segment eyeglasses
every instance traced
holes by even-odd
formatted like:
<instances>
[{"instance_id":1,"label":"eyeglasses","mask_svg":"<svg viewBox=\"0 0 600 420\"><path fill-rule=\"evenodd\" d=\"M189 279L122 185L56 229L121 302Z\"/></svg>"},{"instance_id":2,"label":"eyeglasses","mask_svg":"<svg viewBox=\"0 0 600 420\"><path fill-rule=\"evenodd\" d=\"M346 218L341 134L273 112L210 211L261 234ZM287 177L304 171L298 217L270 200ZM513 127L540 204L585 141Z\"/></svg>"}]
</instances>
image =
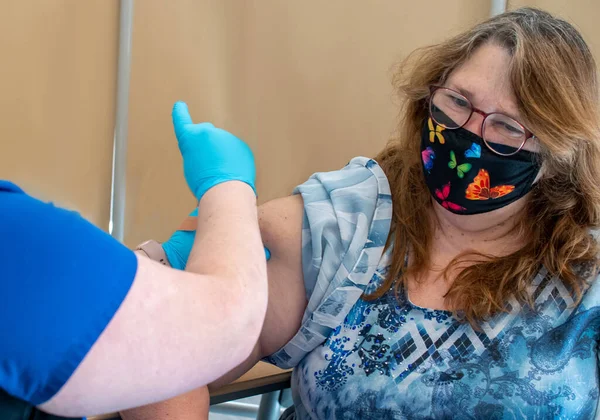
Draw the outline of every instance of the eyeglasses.
<instances>
[{"instance_id":1,"label":"eyeglasses","mask_svg":"<svg viewBox=\"0 0 600 420\"><path fill-rule=\"evenodd\" d=\"M431 91L429 99L429 115L439 125L447 129L457 129L463 127L470 119L474 112L483 116L481 135L487 147L493 152L502 156L510 156L519 152L524 146L528 139L536 137L517 121L501 113L487 113L474 107L465 96L451 89L440 86L431 86Z\"/></svg>"}]
</instances>

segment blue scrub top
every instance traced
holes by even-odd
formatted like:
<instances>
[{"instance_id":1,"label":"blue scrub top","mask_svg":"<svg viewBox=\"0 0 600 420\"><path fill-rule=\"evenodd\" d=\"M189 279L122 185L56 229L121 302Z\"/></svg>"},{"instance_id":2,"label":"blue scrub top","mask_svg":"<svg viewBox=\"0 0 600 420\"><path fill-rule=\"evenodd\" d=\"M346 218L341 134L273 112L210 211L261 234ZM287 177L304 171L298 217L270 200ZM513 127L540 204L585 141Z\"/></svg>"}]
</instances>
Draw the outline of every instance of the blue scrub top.
<instances>
[{"instance_id":1,"label":"blue scrub top","mask_svg":"<svg viewBox=\"0 0 600 420\"><path fill-rule=\"evenodd\" d=\"M57 393L73 373L112 318L131 287L137 268L137 260L133 252L75 212L60 208L32 197L10 182L0 180L0 388L15 397L34 405L44 403Z\"/></svg>"}]
</instances>

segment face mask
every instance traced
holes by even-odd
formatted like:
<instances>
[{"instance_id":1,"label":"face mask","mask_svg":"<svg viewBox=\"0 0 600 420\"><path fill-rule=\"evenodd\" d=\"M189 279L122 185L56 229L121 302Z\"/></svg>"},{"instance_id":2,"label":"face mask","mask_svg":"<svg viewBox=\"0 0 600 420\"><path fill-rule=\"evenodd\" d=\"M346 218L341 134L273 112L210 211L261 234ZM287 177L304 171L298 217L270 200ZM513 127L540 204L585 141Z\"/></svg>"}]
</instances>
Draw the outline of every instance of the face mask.
<instances>
[{"instance_id":1,"label":"face mask","mask_svg":"<svg viewBox=\"0 0 600 420\"><path fill-rule=\"evenodd\" d=\"M469 215L489 212L503 207L517 200L530 191L540 168L536 155L524 149L511 156L501 156L488 149L482 138L463 128L450 130L438 125L430 118L426 122L422 131L421 150L425 181L434 199L451 213Z\"/></svg>"}]
</instances>

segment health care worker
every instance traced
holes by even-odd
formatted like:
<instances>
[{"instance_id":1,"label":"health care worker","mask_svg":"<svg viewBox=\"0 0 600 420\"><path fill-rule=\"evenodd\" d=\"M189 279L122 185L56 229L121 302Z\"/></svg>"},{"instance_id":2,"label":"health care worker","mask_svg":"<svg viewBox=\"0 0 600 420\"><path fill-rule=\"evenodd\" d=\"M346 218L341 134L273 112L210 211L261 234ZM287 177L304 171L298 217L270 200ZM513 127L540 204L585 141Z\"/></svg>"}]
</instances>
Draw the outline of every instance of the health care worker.
<instances>
[{"instance_id":1,"label":"health care worker","mask_svg":"<svg viewBox=\"0 0 600 420\"><path fill-rule=\"evenodd\" d=\"M63 416L82 416L115 411L159 401L207 384L241 363L250 353L259 335L267 304L266 262L257 220L254 159L250 148L237 137L208 123L193 124L186 103L179 102L174 105L172 115L187 184L199 202L197 232L185 271L171 268L144 256L149 250L132 251L75 213L38 200L10 182L0 182L0 293L0 390L41 410ZM163 246L168 255L190 252L180 235Z\"/></svg>"}]
</instances>

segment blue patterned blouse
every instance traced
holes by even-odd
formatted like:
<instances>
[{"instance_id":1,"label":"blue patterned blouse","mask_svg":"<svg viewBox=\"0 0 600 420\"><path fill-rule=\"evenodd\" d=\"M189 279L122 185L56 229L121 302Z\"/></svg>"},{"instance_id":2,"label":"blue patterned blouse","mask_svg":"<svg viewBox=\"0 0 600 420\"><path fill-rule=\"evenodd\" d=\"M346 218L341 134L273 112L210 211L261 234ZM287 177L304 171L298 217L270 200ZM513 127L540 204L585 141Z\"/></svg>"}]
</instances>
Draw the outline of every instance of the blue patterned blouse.
<instances>
[{"instance_id":1,"label":"blue patterned blouse","mask_svg":"<svg viewBox=\"0 0 600 420\"><path fill-rule=\"evenodd\" d=\"M300 329L290 342L265 360L283 368L293 367L292 388L296 419L589 419L595 417L599 399L598 374L598 348L600 325L600 283L593 280L580 304L573 306L571 296L560 280L541 270L530 287L536 306L532 309L510 301L510 311L493 318L478 331L454 318L450 312L417 307L401 291L397 297L393 290L376 301L366 302L359 298L366 291L374 290L384 278L391 262L390 250L384 253L384 246L389 232L392 206L389 185L383 171L372 159L354 158L343 170L316 174L294 191L302 195L305 205L303 232L303 265L308 303Z\"/></svg>"}]
</instances>

